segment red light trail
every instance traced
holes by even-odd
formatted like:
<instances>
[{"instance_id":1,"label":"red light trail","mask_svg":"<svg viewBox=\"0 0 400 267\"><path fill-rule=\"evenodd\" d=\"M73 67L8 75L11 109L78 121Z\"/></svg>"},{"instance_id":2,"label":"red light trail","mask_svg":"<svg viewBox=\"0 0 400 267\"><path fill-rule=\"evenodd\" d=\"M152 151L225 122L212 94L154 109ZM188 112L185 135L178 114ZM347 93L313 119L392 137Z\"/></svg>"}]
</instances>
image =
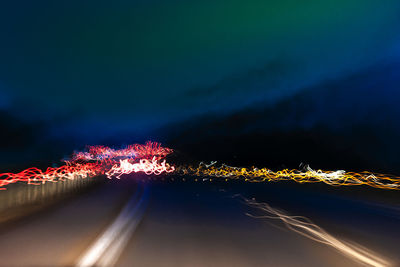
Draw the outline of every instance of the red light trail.
<instances>
[{"instance_id":1,"label":"red light trail","mask_svg":"<svg viewBox=\"0 0 400 267\"><path fill-rule=\"evenodd\" d=\"M306 170L288 169L275 171L265 168L245 168L233 167L223 164L217 168L215 161L208 165L201 162L197 167L189 166L171 166L163 159L174 150L162 146L158 142L149 142L145 144L133 144L121 149L115 149L105 146L88 146L85 151L74 152L69 160L64 160L64 165L60 167L50 167L43 171L34 167L15 173L0 173L0 190L5 190L4 186L14 183L21 182L38 185L48 182L57 182L65 179L88 178L100 175L105 175L110 179L114 177L119 179L121 175L140 172L150 175L156 175L172 173L182 176L191 176L225 181L242 179L247 182L265 182L291 180L300 183L310 183L321 182L333 186L344 186L367 185L375 188L400 190L400 177L391 175L367 172L346 172L342 170L334 171L313 170L307 166Z\"/></svg>"},{"instance_id":2,"label":"red light trail","mask_svg":"<svg viewBox=\"0 0 400 267\"><path fill-rule=\"evenodd\" d=\"M36 185L43 184L47 182L54 182L61 181L65 179L88 178L100 175L105 175L109 178L115 177L119 178L123 174L128 174L134 172L142 172L148 175L152 174L159 175L163 173L173 172L174 167L169 166L165 161L159 162L174 150L163 147L158 143L149 141L145 145L137 144L130 145L125 148L117 150L104 146L88 146L86 151L74 153L70 160L64 160L65 164L59 167L50 167L43 171L35 167L29 168L17 173L0 173L0 190L5 190L4 186L19 182L23 182Z\"/></svg>"},{"instance_id":3,"label":"red light trail","mask_svg":"<svg viewBox=\"0 0 400 267\"><path fill-rule=\"evenodd\" d=\"M29 168L22 171L18 173L0 173L0 190L4 190L3 186L14 183L19 182L25 182L28 184L32 184L36 185L43 184L47 182L55 182L66 179L70 179L92 177L101 174L101 164L97 163L84 163L86 164L64 165L56 168L50 167L43 171L35 167Z\"/></svg>"},{"instance_id":4,"label":"red light trail","mask_svg":"<svg viewBox=\"0 0 400 267\"><path fill-rule=\"evenodd\" d=\"M80 161L81 160L85 161L98 160L100 161L108 159L121 158L142 158L151 159L155 157L158 161L163 158L169 154L173 152L173 150L169 148L162 147L160 143L148 141L145 145L137 144L130 145L125 148L117 150L106 146L88 146L85 152L75 152L72 156L72 162Z\"/></svg>"}]
</instances>

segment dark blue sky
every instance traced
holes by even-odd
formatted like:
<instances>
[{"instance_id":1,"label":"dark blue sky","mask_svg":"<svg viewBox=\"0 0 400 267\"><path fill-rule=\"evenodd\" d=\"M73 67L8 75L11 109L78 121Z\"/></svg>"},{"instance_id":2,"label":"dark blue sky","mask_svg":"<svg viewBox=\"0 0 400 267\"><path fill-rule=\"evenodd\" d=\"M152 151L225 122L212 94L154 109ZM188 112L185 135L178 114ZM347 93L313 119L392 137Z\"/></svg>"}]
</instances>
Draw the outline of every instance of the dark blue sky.
<instances>
[{"instance_id":1,"label":"dark blue sky","mask_svg":"<svg viewBox=\"0 0 400 267\"><path fill-rule=\"evenodd\" d=\"M389 127L387 140L393 140L393 148L397 145L394 138L398 124L398 109L393 107L399 98L397 79L400 50L400 1L381 1L363 0L309 1L302 3L293 0L277 1L213 1L115 1L111 4L105 1L16 1L0 4L0 108L5 136L22 135L14 141L23 149L33 143L32 152L55 143L66 143L68 148L106 141L121 143L153 137L168 141L172 127L176 127L174 134L186 131L186 125L223 132L223 136L233 136L243 132L261 131L265 135L281 131L312 131L317 126L332 134L351 136L351 126L357 124L382 134L378 129L370 127L384 120ZM206 122L218 119L218 126L228 121L233 126L238 113L245 122L236 127L212 127ZM247 118L249 108L256 119Z\"/></svg>"}]
</instances>

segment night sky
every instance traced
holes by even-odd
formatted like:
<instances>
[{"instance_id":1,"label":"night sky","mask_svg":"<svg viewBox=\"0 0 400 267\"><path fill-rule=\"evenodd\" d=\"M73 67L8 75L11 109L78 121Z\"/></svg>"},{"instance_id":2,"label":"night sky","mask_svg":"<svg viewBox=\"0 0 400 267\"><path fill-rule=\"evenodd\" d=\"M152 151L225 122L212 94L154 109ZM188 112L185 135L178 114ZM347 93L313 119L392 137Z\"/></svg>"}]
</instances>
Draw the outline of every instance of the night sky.
<instances>
[{"instance_id":1,"label":"night sky","mask_svg":"<svg viewBox=\"0 0 400 267\"><path fill-rule=\"evenodd\" d=\"M216 159L238 165L256 165L274 168L296 167L303 162L319 168L358 170L375 170L399 174L400 124L400 0L379 1L375 0L295 1L239 1L235 0L171 1L73 1L10 1L0 6L0 158L2 166L58 160L62 156L87 144L109 144L117 146L149 139L161 141L188 158L209 160Z\"/></svg>"}]
</instances>

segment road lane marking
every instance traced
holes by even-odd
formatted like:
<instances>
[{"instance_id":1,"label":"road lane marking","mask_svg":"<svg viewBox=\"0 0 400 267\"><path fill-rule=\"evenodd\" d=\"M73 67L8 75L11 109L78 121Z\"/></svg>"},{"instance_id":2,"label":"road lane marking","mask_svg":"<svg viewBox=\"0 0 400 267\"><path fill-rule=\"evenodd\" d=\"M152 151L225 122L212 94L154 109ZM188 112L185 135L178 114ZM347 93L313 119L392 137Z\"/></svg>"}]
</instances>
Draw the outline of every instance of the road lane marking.
<instances>
[{"instance_id":1,"label":"road lane marking","mask_svg":"<svg viewBox=\"0 0 400 267\"><path fill-rule=\"evenodd\" d=\"M301 216L291 216L282 211L272 207L266 203L258 202L253 199L242 198L248 206L261 210L263 214L258 216L247 213L248 216L261 219L277 219L282 221L288 229L315 241L325 244L335 249L342 254L355 261L365 265L377 267L385 267L392 266L391 262L385 259L376 253L357 244L347 242L333 236L317 225L311 222L308 218Z\"/></svg>"},{"instance_id":2,"label":"road lane marking","mask_svg":"<svg viewBox=\"0 0 400 267\"><path fill-rule=\"evenodd\" d=\"M83 255L78 262L76 266L78 267L99 266L111 266L115 264L130 238L143 216L148 200L149 194L146 186L141 193L134 194L114 221Z\"/></svg>"}]
</instances>

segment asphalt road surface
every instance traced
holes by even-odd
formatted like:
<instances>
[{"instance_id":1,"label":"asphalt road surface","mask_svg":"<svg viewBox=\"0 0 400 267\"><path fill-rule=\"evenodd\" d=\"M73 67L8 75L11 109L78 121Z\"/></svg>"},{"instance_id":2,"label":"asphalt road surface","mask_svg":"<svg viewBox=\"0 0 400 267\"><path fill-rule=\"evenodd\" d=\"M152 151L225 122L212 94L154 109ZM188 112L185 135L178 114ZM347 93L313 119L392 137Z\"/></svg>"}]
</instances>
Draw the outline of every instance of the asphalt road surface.
<instances>
[{"instance_id":1,"label":"asphalt road surface","mask_svg":"<svg viewBox=\"0 0 400 267\"><path fill-rule=\"evenodd\" d=\"M324 186L288 183L262 184L200 182L137 182L135 177L126 176L119 180L108 180L103 184L34 215L4 226L0 230L0 266L169 266L173 267L186 266L363 266L360 261L343 252L340 248L328 244L324 244L293 230L280 219L262 216L263 212L247 205L242 198L255 199L294 216L304 216L338 240L361 248L380 260L381 266L400 266L400 200L397 193L362 188L348 189L337 189Z\"/></svg>"}]
</instances>

